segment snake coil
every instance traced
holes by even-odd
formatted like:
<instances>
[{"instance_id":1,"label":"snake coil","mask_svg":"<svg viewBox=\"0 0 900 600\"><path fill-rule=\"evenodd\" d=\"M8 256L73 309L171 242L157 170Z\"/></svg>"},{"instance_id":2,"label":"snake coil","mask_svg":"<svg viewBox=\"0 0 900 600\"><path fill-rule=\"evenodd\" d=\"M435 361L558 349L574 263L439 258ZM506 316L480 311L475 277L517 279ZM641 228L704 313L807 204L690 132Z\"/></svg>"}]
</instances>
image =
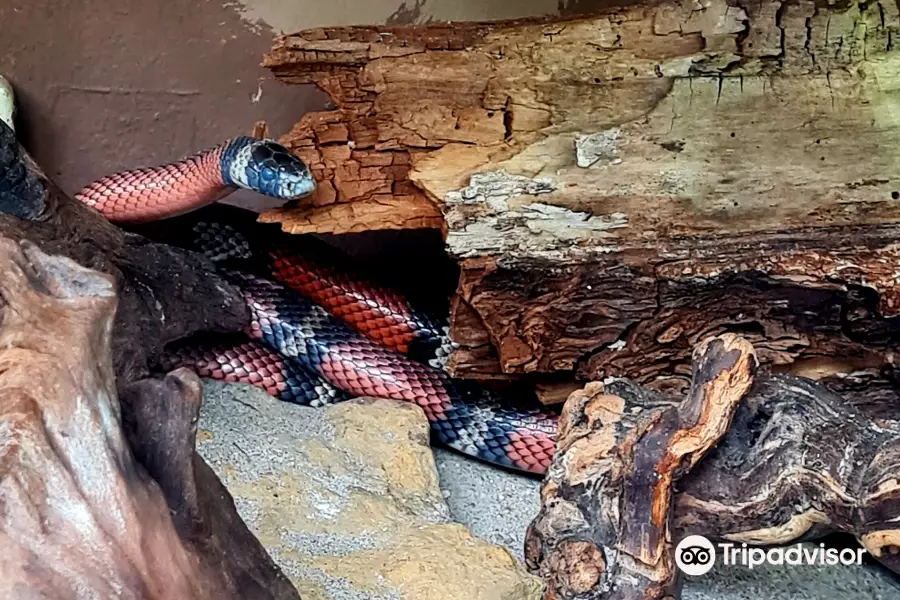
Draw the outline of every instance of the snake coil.
<instances>
[{"instance_id":1,"label":"snake coil","mask_svg":"<svg viewBox=\"0 0 900 600\"><path fill-rule=\"evenodd\" d=\"M253 318L242 339L201 338L184 340L170 347L160 366L167 369L188 365L204 377L254 384L280 399L318 407L356 396L374 396L414 402L425 410L435 441L466 454L500 466L543 475L553 455L558 416L532 399L527 402L445 374L443 363L455 346L449 338L446 320L422 309L394 290L364 278L328 244L307 236L290 236L290 243L273 244L271 232L261 225L197 218L201 210L180 223L175 217L218 201L239 187L288 201L312 194L316 184L307 166L275 141L241 137L165 166L131 170L107 176L86 186L76 197L114 222L150 225L148 229L209 257L241 291ZM153 223L166 218L165 226Z\"/></svg>"}]
</instances>

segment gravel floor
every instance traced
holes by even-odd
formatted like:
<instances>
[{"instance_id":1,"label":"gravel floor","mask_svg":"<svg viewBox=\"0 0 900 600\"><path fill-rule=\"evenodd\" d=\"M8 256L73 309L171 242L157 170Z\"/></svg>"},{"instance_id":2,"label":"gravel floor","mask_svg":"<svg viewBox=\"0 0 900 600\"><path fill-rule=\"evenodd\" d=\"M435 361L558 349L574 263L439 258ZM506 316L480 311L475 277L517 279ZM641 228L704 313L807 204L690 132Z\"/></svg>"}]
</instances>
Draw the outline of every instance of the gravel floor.
<instances>
[{"instance_id":1,"label":"gravel floor","mask_svg":"<svg viewBox=\"0 0 900 600\"><path fill-rule=\"evenodd\" d=\"M524 530L537 513L540 507L538 492L541 480L504 471L446 450L435 449L434 453L443 492L454 520L466 525L475 535L485 540L505 547L522 561Z\"/></svg>"},{"instance_id":2,"label":"gravel floor","mask_svg":"<svg viewBox=\"0 0 900 600\"><path fill-rule=\"evenodd\" d=\"M881 570L866 566L768 566L751 569L741 566L719 566L708 574L686 582L683 600L835 600L884 600L900 598L900 580L887 575ZM538 494L539 480L506 472L447 451L436 449L435 456L443 490L454 519L469 527L477 536L505 547L521 560L525 529L539 509Z\"/></svg>"}]
</instances>

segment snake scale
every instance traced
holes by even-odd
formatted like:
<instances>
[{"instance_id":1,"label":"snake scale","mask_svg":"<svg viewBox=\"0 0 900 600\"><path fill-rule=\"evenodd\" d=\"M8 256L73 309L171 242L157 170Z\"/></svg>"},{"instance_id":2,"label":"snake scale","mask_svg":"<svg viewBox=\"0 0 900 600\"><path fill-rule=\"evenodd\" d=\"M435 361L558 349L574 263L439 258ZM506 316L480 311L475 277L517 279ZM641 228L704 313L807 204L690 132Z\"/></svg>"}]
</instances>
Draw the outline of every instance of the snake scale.
<instances>
[{"instance_id":1,"label":"snake scale","mask_svg":"<svg viewBox=\"0 0 900 600\"><path fill-rule=\"evenodd\" d=\"M198 336L169 346L159 366L166 370L186 365L203 377L252 384L283 400L316 407L362 395L414 402L426 412L434 441L470 456L504 467L535 474L545 473L554 451L558 415L530 398L523 399L470 381L450 377L442 367L453 346L445 319L417 306L406 297L360 272L335 248L311 236L288 236L290 241L277 241L264 224L204 219L202 209L241 188L286 201L307 197L317 185L306 165L276 141L241 136L168 165L125 171L101 178L82 189L75 197L113 222L164 232L166 241L205 254L241 292L251 314L251 323L241 337ZM189 219L172 219L190 212Z\"/></svg>"}]
</instances>

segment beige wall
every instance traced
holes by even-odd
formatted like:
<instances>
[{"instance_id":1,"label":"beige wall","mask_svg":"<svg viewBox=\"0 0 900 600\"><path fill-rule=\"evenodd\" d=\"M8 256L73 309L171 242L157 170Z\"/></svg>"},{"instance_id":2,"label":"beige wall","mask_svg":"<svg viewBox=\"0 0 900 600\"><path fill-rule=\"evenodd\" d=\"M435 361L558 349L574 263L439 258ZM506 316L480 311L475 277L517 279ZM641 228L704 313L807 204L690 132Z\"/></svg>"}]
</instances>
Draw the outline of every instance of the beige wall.
<instances>
[{"instance_id":1,"label":"beige wall","mask_svg":"<svg viewBox=\"0 0 900 600\"><path fill-rule=\"evenodd\" d=\"M259 63L275 34L316 26L392 22L397 23L422 22L434 19L499 19L556 12L558 0L429 0L400 4L395 0L105 0L0 0L0 71L11 79L20 100L19 130L27 147L66 191L73 192L92 179L115 170L176 159L234 135L244 134L255 120L266 119L276 135L284 131L305 112L323 107L324 96L309 88L276 84Z\"/></svg>"}]
</instances>

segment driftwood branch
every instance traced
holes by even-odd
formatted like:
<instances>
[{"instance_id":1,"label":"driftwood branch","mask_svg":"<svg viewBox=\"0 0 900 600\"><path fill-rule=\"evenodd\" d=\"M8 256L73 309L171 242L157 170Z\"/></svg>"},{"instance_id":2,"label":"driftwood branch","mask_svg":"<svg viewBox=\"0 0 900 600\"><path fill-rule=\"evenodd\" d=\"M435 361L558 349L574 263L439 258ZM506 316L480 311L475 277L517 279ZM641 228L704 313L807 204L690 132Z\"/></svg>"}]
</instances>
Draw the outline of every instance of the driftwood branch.
<instances>
[{"instance_id":1,"label":"driftwood branch","mask_svg":"<svg viewBox=\"0 0 900 600\"><path fill-rule=\"evenodd\" d=\"M536 374L576 374L587 380L621 376L683 394L689 384L691 350L702 338L731 331L751 340L762 363L783 367L840 355L831 367L842 373L889 363L888 341L900 331L900 283L894 276L900 230L900 180L887 148L900 142L888 107L900 60L900 13L893 2L823 4L797 0L683 2L670 0L608 7L586 17L402 27L344 27L311 29L279 38L264 63L286 83L314 83L330 95L336 109L307 115L281 140L313 166L321 185L313 204L267 211L262 218L295 233L431 226L444 229L448 252L460 261L461 273L452 307L451 336L462 345L448 364L456 375L486 379ZM403 203L386 220L379 213L391 202Z\"/></svg>"},{"instance_id":2,"label":"driftwood branch","mask_svg":"<svg viewBox=\"0 0 900 600\"><path fill-rule=\"evenodd\" d=\"M147 376L165 344L204 330L227 332L240 331L249 320L245 305L234 287L216 274L213 264L201 256L148 240L115 227L98 213L67 197L43 173L18 144L14 133L0 121L0 235L16 240L29 240L48 253L69 257L84 266L113 276L119 306L113 330L112 347L115 371L120 385Z\"/></svg>"},{"instance_id":3,"label":"driftwood branch","mask_svg":"<svg viewBox=\"0 0 900 600\"><path fill-rule=\"evenodd\" d=\"M547 599L579 599L652 600L677 594L680 583L676 572L669 529L674 485L723 437L739 402L750 386L758 363L752 348L745 340L729 335L702 343L695 355L693 383L686 399L678 405L666 404L635 412L622 398L607 394L576 393L566 406L556 456L542 490L543 509L527 531L526 556L529 567L548 581Z\"/></svg>"},{"instance_id":4,"label":"driftwood branch","mask_svg":"<svg viewBox=\"0 0 900 600\"><path fill-rule=\"evenodd\" d=\"M673 527L684 535L699 534L711 539L759 545L785 544L800 539L812 539L834 531L853 534L873 557L900 574L900 530L896 522L900 509L900 482L896 479L900 463L900 420L896 419L896 397L887 405L854 402L854 396L842 397L806 379L787 376L760 378L735 416L733 428L718 447L682 481L682 492L677 499Z\"/></svg>"},{"instance_id":5,"label":"driftwood branch","mask_svg":"<svg viewBox=\"0 0 900 600\"><path fill-rule=\"evenodd\" d=\"M720 379L723 391L743 396L723 437L699 462L681 464L676 489L666 487L672 498L656 489L672 481L659 461L647 459L645 442L656 441L643 433L666 422L673 431L677 422L659 417L681 411L686 404L626 380L591 383L568 399L563 412L557 453L542 488L542 510L529 529L525 553L529 568L549 578L548 598L661 598L668 594L678 595L673 581L672 562L654 561L653 544L668 527L665 549L690 535L702 535L714 541L760 545L779 545L819 538L833 532L853 534L869 553L890 569L900 574L900 534L895 523L900 511L900 490L895 477L900 464L900 420L896 418L897 384L881 377L830 381L843 389L844 397L809 379L786 375L758 375L751 380L745 377ZM640 483L660 500L652 519L629 509L628 481ZM642 582L640 589L622 585L620 579ZM641 529L649 523L654 527L652 537Z\"/></svg>"},{"instance_id":6,"label":"driftwood branch","mask_svg":"<svg viewBox=\"0 0 900 600\"><path fill-rule=\"evenodd\" d=\"M212 470L195 450L201 398L201 383L194 373L186 369L177 369L162 379L146 379L128 385L121 395L126 438L137 460L159 485L166 501L176 530L184 545L200 558L203 568L216 576L217 597L281 600L299 600L299 596L292 585L238 515L231 495Z\"/></svg>"},{"instance_id":7,"label":"driftwood branch","mask_svg":"<svg viewBox=\"0 0 900 600\"><path fill-rule=\"evenodd\" d=\"M117 304L113 277L83 267L68 258L46 255L33 244L0 238L0 349L0 484L0 540L4 549L0 565L0 597L10 598L84 599L102 597L145 599L300 598L238 517L228 493L194 451L194 437L200 398L200 381L189 371L177 371L161 381L142 381L129 386L126 395L131 436L124 435L112 364L111 335ZM129 441L147 470L134 458Z\"/></svg>"}]
</instances>

